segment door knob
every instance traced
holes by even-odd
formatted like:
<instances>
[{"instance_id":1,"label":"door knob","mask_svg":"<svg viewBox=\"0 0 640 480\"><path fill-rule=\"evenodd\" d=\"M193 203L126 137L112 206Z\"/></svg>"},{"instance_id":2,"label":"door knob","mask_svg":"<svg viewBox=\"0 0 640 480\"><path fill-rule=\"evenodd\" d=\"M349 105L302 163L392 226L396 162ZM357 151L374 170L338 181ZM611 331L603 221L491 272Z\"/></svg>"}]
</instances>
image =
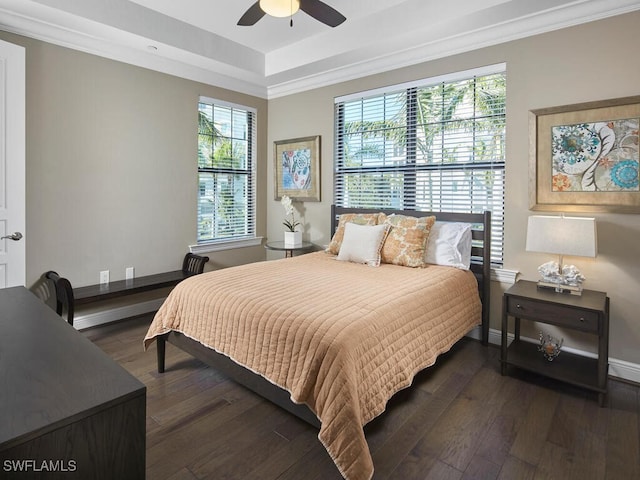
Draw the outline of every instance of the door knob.
<instances>
[{"instance_id":1,"label":"door knob","mask_svg":"<svg viewBox=\"0 0 640 480\"><path fill-rule=\"evenodd\" d=\"M8 239L16 241L20 240L23 236L20 232L16 232L12 234L0 237L0 240L4 239Z\"/></svg>"}]
</instances>

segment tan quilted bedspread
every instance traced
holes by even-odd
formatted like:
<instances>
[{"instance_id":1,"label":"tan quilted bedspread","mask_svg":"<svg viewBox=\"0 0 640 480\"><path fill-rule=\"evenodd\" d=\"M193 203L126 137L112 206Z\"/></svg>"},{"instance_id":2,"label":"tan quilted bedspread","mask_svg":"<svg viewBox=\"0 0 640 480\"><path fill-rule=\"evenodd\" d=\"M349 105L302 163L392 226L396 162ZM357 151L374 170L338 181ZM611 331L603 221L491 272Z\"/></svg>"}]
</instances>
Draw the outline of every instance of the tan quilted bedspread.
<instances>
[{"instance_id":1,"label":"tan quilted bedspread","mask_svg":"<svg viewBox=\"0 0 640 480\"><path fill-rule=\"evenodd\" d=\"M292 258L249 264L202 274L183 281L172 291L156 315L144 340L145 349L160 334L176 330L227 356L290 392L293 402L307 404L321 421L319 438L344 477L350 480L369 480L373 473L373 464L363 430L364 425L383 412L388 399L397 391L410 385L415 373L435 363L436 359L482 320L476 280L470 272L447 267L411 268L386 264L374 267L338 261L334 257L321 251Z\"/></svg>"}]
</instances>

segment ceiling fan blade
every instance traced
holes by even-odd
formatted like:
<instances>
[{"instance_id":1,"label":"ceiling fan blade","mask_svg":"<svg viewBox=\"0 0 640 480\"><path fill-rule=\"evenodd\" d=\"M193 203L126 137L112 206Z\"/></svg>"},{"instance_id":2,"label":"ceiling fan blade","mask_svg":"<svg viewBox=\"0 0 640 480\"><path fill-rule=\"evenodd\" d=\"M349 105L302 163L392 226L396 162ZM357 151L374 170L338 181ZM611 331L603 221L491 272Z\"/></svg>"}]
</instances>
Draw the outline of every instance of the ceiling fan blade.
<instances>
[{"instance_id":1,"label":"ceiling fan blade","mask_svg":"<svg viewBox=\"0 0 640 480\"><path fill-rule=\"evenodd\" d=\"M341 13L323 2L319 0L300 0L300 9L317 20L331 27L336 27L342 23L347 19Z\"/></svg>"},{"instance_id":2,"label":"ceiling fan blade","mask_svg":"<svg viewBox=\"0 0 640 480\"><path fill-rule=\"evenodd\" d=\"M259 5L259 1L256 1L243 15L238 21L237 25L242 26L251 26L258 22L266 13L261 9Z\"/></svg>"}]
</instances>

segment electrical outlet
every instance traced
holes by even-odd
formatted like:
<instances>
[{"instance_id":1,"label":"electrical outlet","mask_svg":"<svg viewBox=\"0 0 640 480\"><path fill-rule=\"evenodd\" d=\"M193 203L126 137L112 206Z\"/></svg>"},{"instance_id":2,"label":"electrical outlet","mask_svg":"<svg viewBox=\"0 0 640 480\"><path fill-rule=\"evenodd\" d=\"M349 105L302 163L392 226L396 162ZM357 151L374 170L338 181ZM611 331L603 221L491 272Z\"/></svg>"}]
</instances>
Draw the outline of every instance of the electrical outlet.
<instances>
[{"instance_id":1,"label":"electrical outlet","mask_svg":"<svg viewBox=\"0 0 640 480\"><path fill-rule=\"evenodd\" d=\"M109 282L109 270L105 270L107 271L101 271L100 274L100 284L108 284Z\"/></svg>"},{"instance_id":2,"label":"electrical outlet","mask_svg":"<svg viewBox=\"0 0 640 480\"><path fill-rule=\"evenodd\" d=\"M125 280L130 280L134 279L134 267L127 267L125 271Z\"/></svg>"}]
</instances>

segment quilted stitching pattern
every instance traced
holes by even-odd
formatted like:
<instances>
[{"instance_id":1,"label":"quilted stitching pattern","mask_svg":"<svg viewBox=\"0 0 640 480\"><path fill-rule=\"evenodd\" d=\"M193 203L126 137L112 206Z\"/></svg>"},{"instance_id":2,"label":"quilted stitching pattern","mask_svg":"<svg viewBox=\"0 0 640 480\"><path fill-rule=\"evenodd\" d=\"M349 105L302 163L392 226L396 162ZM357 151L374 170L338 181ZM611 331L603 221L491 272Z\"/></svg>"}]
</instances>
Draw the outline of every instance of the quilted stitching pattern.
<instances>
[{"instance_id":1,"label":"quilted stitching pattern","mask_svg":"<svg viewBox=\"0 0 640 480\"><path fill-rule=\"evenodd\" d=\"M369 480L373 474L373 464L362 426L384 411L388 399L397 391L410 385L415 373L435 363L438 355L446 351L481 320L481 308L475 278L470 272L436 265L420 269L384 264L377 269L349 262L341 262L322 251L292 258L256 263L206 273L189 278L175 287L154 318L144 342L147 347L156 335L176 330L225 355L290 392L293 402L308 404L322 422L319 438L347 480Z\"/></svg>"}]
</instances>

